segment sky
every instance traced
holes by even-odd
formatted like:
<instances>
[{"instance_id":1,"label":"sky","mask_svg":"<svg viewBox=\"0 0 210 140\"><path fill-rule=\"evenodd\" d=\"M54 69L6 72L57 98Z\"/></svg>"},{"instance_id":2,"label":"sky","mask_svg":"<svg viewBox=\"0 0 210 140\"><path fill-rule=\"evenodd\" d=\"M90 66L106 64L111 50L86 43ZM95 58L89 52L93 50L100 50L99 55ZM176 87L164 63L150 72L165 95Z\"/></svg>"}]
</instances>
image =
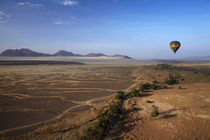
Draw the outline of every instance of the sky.
<instances>
[{"instance_id":1,"label":"sky","mask_svg":"<svg viewBox=\"0 0 210 140\"><path fill-rule=\"evenodd\" d=\"M136 58L150 58L177 59L192 56L210 56L210 0L0 0L0 52L9 49L29 48L35 51L47 53L54 53L60 50L66 50L75 53L85 54L92 53L104 53L108 55L121 54L130 56ZM175 40L181 41L181 46L180 48L175 55L169 47L169 43Z\"/></svg>"}]
</instances>

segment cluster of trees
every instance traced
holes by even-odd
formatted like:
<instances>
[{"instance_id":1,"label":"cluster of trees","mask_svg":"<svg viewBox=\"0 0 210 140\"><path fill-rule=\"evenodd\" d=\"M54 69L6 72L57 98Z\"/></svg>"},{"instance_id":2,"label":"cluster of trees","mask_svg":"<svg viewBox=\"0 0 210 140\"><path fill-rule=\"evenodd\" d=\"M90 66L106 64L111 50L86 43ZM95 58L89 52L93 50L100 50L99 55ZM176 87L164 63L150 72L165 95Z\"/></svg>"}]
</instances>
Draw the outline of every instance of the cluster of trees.
<instances>
[{"instance_id":1,"label":"cluster of trees","mask_svg":"<svg viewBox=\"0 0 210 140\"><path fill-rule=\"evenodd\" d=\"M177 84L180 78L181 78L179 74L174 74L173 76L170 72L169 76L165 81L166 84L171 85Z\"/></svg>"},{"instance_id":2,"label":"cluster of trees","mask_svg":"<svg viewBox=\"0 0 210 140\"><path fill-rule=\"evenodd\" d=\"M117 102L114 102L110 104L108 110L104 111L100 111L98 117L97 121L90 126L84 130L84 136L83 136L80 138L81 140L102 139L107 135L109 131L113 126L116 120L120 118L121 119L125 118L124 117L121 113L121 107L122 101L128 94L126 96L125 92L121 91L118 91L116 96L115 97L117 100ZM165 82L161 84L161 83L157 81L153 81L152 84L148 83L144 83L140 85L138 89L134 89L129 93L134 97L138 97L141 95L140 93L144 92L151 89L155 90L159 89L168 88L165 84L172 85L178 83L178 79L181 77L179 75L175 75L169 74L169 76L170 77L166 78ZM152 117L155 117L159 115L158 108L157 106L153 105L153 111L151 114ZM171 66L165 65L161 65L161 67L169 67ZM149 103L153 103L153 101L146 101Z\"/></svg>"},{"instance_id":3,"label":"cluster of trees","mask_svg":"<svg viewBox=\"0 0 210 140\"><path fill-rule=\"evenodd\" d=\"M104 111L99 111L98 117L96 122L92 124L92 125L85 129L84 130L84 136L80 137L81 140L91 140L95 139L100 140L104 138L108 133L111 128L112 128L115 123L117 119L122 118L121 110L121 106L122 100L120 100L124 98L124 92L120 91L119 91L115 97L121 99L117 101L110 104L108 110Z\"/></svg>"}]
</instances>

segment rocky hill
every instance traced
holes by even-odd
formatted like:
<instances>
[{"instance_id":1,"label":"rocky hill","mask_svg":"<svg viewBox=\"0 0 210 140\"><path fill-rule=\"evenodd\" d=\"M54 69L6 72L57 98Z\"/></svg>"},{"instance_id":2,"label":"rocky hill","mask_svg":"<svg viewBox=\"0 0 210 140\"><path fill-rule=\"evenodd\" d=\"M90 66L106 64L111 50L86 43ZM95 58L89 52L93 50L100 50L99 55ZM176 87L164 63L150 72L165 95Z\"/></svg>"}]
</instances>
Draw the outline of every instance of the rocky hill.
<instances>
[{"instance_id":1,"label":"rocky hill","mask_svg":"<svg viewBox=\"0 0 210 140\"><path fill-rule=\"evenodd\" d=\"M23 49L8 49L1 53L1 56L8 56L13 57L18 56L25 57L23 56L28 57L30 57L28 56L33 57L46 56L50 56L52 55L48 54L36 52L26 48L21 48Z\"/></svg>"},{"instance_id":2,"label":"rocky hill","mask_svg":"<svg viewBox=\"0 0 210 140\"><path fill-rule=\"evenodd\" d=\"M59 50L58 52L53 55L56 56L82 56L79 54L74 54L74 53L63 50Z\"/></svg>"},{"instance_id":3,"label":"rocky hill","mask_svg":"<svg viewBox=\"0 0 210 140\"><path fill-rule=\"evenodd\" d=\"M90 53L85 56L89 57L93 57L106 56L105 54L101 53Z\"/></svg>"},{"instance_id":4,"label":"rocky hill","mask_svg":"<svg viewBox=\"0 0 210 140\"><path fill-rule=\"evenodd\" d=\"M124 55L115 55L112 57L121 57L127 59L133 59L131 57Z\"/></svg>"},{"instance_id":5,"label":"rocky hill","mask_svg":"<svg viewBox=\"0 0 210 140\"><path fill-rule=\"evenodd\" d=\"M132 59L131 57L123 55L114 55L112 56L106 55L102 53L90 53L86 55L75 54L72 52L67 51L63 50L60 50L54 54L49 54L37 52L31 50L26 48L21 48L23 49L8 49L4 51L0 54L0 56L15 57L32 57L49 56L73 56L77 57L75 56L90 57L103 57L101 56L108 57L117 57L125 59Z\"/></svg>"}]
</instances>

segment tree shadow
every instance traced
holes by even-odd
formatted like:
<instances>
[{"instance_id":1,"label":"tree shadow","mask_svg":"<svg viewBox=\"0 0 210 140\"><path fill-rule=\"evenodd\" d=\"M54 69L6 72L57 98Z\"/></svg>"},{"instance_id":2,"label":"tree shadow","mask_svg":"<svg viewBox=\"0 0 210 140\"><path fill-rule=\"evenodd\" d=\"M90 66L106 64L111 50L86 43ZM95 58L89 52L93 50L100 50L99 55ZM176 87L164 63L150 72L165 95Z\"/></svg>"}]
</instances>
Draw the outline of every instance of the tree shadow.
<instances>
[{"instance_id":1,"label":"tree shadow","mask_svg":"<svg viewBox=\"0 0 210 140\"><path fill-rule=\"evenodd\" d=\"M164 116L160 118L165 118L165 119L179 116L176 114L169 114L177 110L176 108L171 108L173 109L168 109L170 110L166 111L159 113L163 115Z\"/></svg>"},{"instance_id":2,"label":"tree shadow","mask_svg":"<svg viewBox=\"0 0 210 140\"><path fill-rule=\"evenodd\" d=\"M160 88L160 90L169 89L173 89L173 87L169 87L165 88Z\"/></svg>"},{"instance_id":3,"label":"tree shadow","mask_svg":"<svg viewBox=\"0 0 210 140\"><path fill-rule=\"evenodd\" d=\"M175 114L167 114L162 117L161 118L167 119L168 118L177 117L179 115Z\"/></svg>"},{"instance_id":4,"label":"tree shadow","mask_svg":"<svg viewBox=\"0 0 210 140\"><path fill-rule=\"evenodd\" d=\"M184 90L182 89L187 89L183 87L182 87L178 89Z\"/></svg>"},{"instance_id":5,"label":"tree shadow","mask_svg":"<svg viewBox=\"0 0 210 140\"><path fill-rule=\"evenodd\" d=\"M173 109L169 109L168 111L161 112L161 114L165 114L170 113L177 110L176 108L171 108Z\"/></svg>"},{"instance_id":6,"label":"tree shadow","mask_svg":"<svg viewBox=\"0 0 210 140\"><path fill-rule=\"evenodd\" d=\"M152 92L152 90L146 90L142 92L149 93L147 92Z\"/></svg>"},{"instance_id":7,"label":"tree shadow","mask_svg":"<svg viewBox=\"0 0 210 140\"><path fill-rule=\"evenodd\" d=\"M140 97L145 97L152 96L154 94L140 94Z\"/></svg>"}]
</instances>

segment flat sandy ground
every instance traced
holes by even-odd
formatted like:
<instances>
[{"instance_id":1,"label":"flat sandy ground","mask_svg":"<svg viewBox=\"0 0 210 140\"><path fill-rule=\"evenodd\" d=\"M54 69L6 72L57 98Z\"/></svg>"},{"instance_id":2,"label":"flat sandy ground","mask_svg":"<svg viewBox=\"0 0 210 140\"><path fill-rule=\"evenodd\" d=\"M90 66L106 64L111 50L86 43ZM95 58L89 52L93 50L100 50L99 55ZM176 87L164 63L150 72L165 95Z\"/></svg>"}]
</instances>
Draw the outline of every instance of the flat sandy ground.
<instances>
[{"instance_id":1,"label":"flat sandy ground","mask_svg":"<svg viewBox=\"0 0 210 140\"><path fill-rule=\"evenodd\" d=\"M0 110L0 114L1 118L0 123L0 134L9 139L29 139L33 140L42 139L48 140L63 139L78 139L83 130L87 126L97 118L98 110L105 107L114 98L116 91L128 89L126 91L136 88L142 83L147 82L151 83L155 80L162 82L167 78L169 73L178 73L181 77L179 84L171 86L167 89L155 90L151 90L145 93L140 97L132 97L125 100L123 105L126 111L126 116L121 127L122 128L118 136L119 139L156 139L160 140L165 139L209 139L210 103L210 86L209 63L196 64L190 63L176 63L172 65L179 67L179 69L154 69L156 63L152 62L114 62L110 61L96 62L86 62L86 65L55 65L51 66L47 65L29 66L0 66ZM158 106L160 114L157 118L151 118L152 105ZM153 103L147 103L147 100L153 101Z\"/></svg>"},{"instance_id":2,"label":"flat sandy ground","mask_svg":"<svg viewBox=\"0 0 210 140\"><path fill-rule=\"evenodd\" d=\"M168 70L142 69L141 72L145 74L137 75L145 82L151 82L155 80L162 82L164 82L164 79L169 72L172 73L176 72L181 75L181 79L179 83L175 85L171 86L167 89L151 90L140 97L132 97L126 100L124 106L127 113L127 117L124 121L123 128L118 138L128 140L132 139L135 140L141 139L150 140L167 140L171 139L176 140L206 140L210 139L210 73L210 68L207 72L209 65L204 68L204 73L202 73L202 69L203 65L192 65L186 64L184 68L189 67L194 71L187 71L186 69L178 70ZM152 105L158 106L158 110L160 115L156 117L151 117L151 113L154 111ZM148 101L152 101L152 103L148 103ZM177 66L183 66L182 64Z\"/></svg>"},{"instance_id":3,"label":"flat sandy ground","mask_svg":"<svg viewBox=\"0 0 210 140\"><path fill-rule=\"evenodd\" d=\"M104 101L118 91L125 89L134 83L135 78L131 74L136 67L132 65L107 62L106 63L90 62L85 65L22 65L0 66L0 117L1 115L0 124L0 135L12 135L21 134L18 132L23 132L29 128L35 128L40 125L56 121L65 117L68 112L72 112L79 111L90 108L93 105L100 103Z\"/></svg>"}]
</instances>

